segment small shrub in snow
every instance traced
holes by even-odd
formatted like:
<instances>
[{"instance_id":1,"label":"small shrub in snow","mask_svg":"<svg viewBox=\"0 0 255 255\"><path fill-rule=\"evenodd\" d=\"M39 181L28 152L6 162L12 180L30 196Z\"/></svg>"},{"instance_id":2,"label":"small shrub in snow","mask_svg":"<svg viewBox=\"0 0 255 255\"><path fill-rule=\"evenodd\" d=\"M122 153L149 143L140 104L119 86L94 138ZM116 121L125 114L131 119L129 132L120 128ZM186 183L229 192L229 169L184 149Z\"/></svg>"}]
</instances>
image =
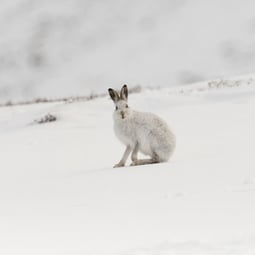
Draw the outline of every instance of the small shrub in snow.
<instances>
[{"instance_id":1,"label":"small shrub in snow","mask_svg":"<svg viewBox=\"0 0 255 255\"><path fill-rule=\"evenodd\" d=\"M255 81L251 78L250 79L240 80L226 80L222 79L218 80L213 80L209 82L208 81L208 86L211 90L211 88L216 88L233 87L237 87L245 85L254 85Z\"/></svg>"},{"instance_id":2,"label":"small shrub in snow","mask_svg":"<svg viewBox=\"0 0 255 255\"><path fill-rule=\"evenodd\" d=\"M48 114L46 115L40 119L39 120L35 120L36 123L41 124L51 122L53 122L57 120L56 116L55 116L51 114Z\"/></svg>"}]
</instances>

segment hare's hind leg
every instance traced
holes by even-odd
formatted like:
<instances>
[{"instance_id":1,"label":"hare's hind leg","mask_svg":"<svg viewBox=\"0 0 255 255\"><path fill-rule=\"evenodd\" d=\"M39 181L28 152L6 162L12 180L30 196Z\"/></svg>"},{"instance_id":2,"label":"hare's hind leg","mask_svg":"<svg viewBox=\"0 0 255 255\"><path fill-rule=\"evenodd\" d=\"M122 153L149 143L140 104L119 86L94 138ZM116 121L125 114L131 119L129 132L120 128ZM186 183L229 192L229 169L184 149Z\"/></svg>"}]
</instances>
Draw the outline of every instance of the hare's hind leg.
<instances>
[{"instance_id":1,"label":"hare's hind leg","mask_svg":"<svg viewBox=\"0 0 255 255\"><path fill-rule=\"evenodd\" d=\"M144 159L136 160L135 163L134 161L132 165L135 166L139 165L152 164L160 163L161 162L157 159L152 158L148 159Z\"/></svg>"},{"instance_id":2,"label":"hare's hind leg","mask_svg":"<svg viewBox=\"0 0 255 255\"><path fill-rule=\"evenodd\" d=\"M115 165L114 164L114 168L118 167L122 167L125 166L126 161L131 151L131 147L129 146L127 146L123 155L119 163Z\"/></svg>"},{"instance_id":3,"label":"hare's hind leg","mask_svg":"<svg viewBox=\"0 0 255 255\"><path fill-rule=\"evenodd\" d=\"M152 157L153 158L146 159L142 159L138 160L137 157L135 161L133 161L132 165L135 166L139 165L152 164L160 163L161 161L158 156L158 155L154 153Z\"/></svg>"}]
</instances>

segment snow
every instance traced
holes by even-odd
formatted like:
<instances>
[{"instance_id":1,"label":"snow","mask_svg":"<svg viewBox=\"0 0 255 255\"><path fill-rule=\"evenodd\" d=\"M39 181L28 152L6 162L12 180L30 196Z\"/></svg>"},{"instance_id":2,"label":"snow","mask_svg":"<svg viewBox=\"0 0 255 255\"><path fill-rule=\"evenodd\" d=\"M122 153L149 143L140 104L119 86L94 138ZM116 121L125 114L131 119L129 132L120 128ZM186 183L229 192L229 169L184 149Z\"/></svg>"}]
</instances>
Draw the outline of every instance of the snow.
<instances>
[{"instance_id":1,"label":"snow","mask_svg":"<svg viewBox=\"0 0 255 255\"><path fill-rule=\"evenodd\" d=\"M144 88L141 93L130 95L129 103L134 109L153 112L164 118L175 132L177 137L177 145L176 152L168 163L133 167L111 168L121 157L125 147L114 137L112 114L114 107L109 97L98 98L89 102L51 103L6 107L0 107L0 151L1 155L0 180L0 253L5 255L14 254L59 254L122 255L221 254L250 255L255 253L255 166L254 162L255 124L255 83L252 77L228 80L221 86L209 87L207 82L171 89L149 90ZM43 124L33 122L49 113L57 117L57 121Z\"/></svg>"},{"instance_id":2,"label":"snow","mask_svg":"<svg viewBox=\"0 0 255 255\"><path fill-rule=\"evenodd\" d=\"M254 0L216 0L212 1L192 0L176 0L166 1L140 0L134 1L124 0L120 1L110 0L85 1L81 0L46 0L42 1L24 0L2 0L0 11L0 102L32 100L38 97L56 98L69 96L86 95L93 93L100 93L108 87L126 83L132 86L138 85L150 87L172 87L177 85L217 78L224 78L245 73L254 72L255 58L254 44L255 40L255 33Z\"/></svg>"}]
</instances>

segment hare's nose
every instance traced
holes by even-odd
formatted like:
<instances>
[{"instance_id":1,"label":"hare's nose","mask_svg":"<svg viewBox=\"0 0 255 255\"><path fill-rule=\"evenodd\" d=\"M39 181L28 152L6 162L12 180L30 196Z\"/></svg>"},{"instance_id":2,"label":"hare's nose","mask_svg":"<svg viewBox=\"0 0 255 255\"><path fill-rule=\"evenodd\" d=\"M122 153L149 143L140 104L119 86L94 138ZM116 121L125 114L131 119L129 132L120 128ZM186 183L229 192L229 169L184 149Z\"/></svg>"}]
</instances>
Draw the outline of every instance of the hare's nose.
<instances>
[{"instance_id":1,"label":"hare's nose","mask_svg":"<svg viewBox=\"0 0 255 255\"><path fill-rule=\"evenodd\" d=\"M122 119L124 119L125 115L124 111L122 111L120 112Z\"/></svg>"}]
</instances>

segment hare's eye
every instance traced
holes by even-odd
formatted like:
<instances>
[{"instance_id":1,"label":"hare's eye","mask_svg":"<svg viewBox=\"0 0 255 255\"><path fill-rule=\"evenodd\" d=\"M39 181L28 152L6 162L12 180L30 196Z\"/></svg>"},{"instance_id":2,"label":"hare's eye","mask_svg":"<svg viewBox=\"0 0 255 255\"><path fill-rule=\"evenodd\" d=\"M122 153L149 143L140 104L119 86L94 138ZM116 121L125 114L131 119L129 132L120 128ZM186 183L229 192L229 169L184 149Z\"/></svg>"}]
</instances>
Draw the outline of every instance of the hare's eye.
<instances>
[{"instance_id":1,"label":"hare's eye","mask_svg":"<svg viewBox=\"0 0 255 255\"><path fill-rule=\"evenodd\" d=\"M128 108L128 105L124 106L127 108Z\"/></svg>"},{"instance_id":2,"label":"hare's eye","mask_svg":"<svg viewBox=\"0 0 255 255\"><path fill-rule=\"evenodd\" d=\"M116 106L116 112L118 110L118 106Z\"/></svg>"}]
</instances>

